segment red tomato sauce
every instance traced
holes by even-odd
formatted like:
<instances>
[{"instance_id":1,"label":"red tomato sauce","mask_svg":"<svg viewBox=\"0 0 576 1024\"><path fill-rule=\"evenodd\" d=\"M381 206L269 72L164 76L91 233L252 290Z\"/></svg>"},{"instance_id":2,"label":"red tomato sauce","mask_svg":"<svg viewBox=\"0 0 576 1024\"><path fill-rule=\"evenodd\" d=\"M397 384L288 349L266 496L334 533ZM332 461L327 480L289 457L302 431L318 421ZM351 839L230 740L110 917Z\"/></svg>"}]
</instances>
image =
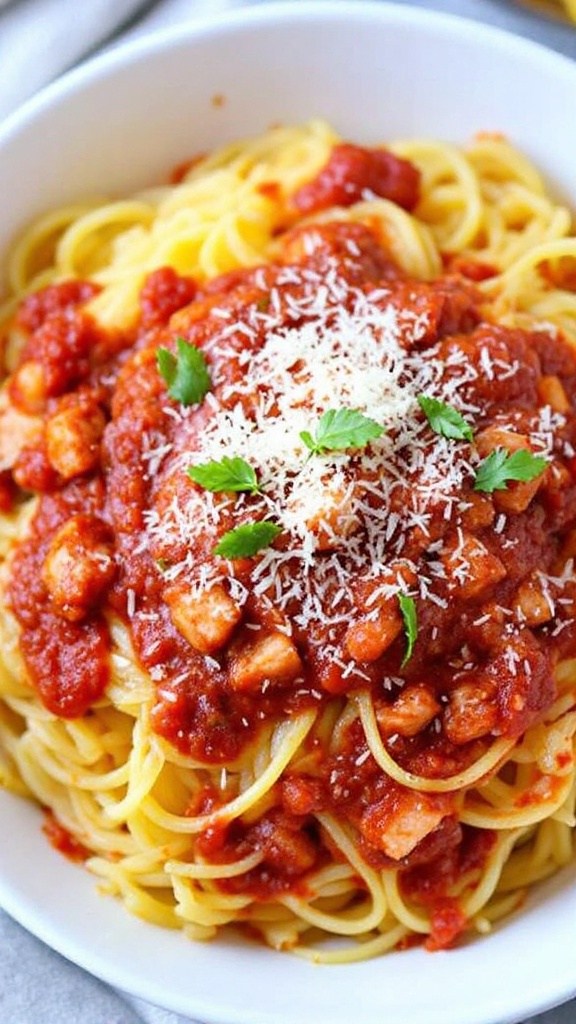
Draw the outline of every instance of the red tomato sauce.
<instances>
[{"instance_id":1,"label":"red tomato sauce","mask_svg":"<svg viewBox=\"0 0 576 1024\"><path fill-rule=\"evenodd\" d=\"M46 811L43 827L43 831L51 845L70 860L77 863L83 863L91 855L89 850L85 847L72 836L69 831L62 826L51 812Z\"/></svg>"},{"instance_id":2,"label":"red tomato sauce","mask_svg":"<svg viewBox=\"0 0 576 1024\"><path fill-rule=\"evenodd\" d=\"M13 565L10 586L10 601L22 628L21 645L31 677L45 706L56 715L67 718L79 717L86 712L94 701L101 697L109 680L109 658L110 642L108 628L99 609L95 607L82 622L70 621L54 608L43 581L42 568L51 541L57 529L78 511L96 515L101 512L104 496L102 481L96 478L44 496L28 537L18 548Z\"/></svg>"},{"instance_id":3,"label":"red tomato sauce","mask_svg":"<svg viewBox=\"0 0 576 1024\"><path fill-rule=\"evenodd\" d=\"M556 377L568 397L576 393L576 357L557 335L506 328L488 321L473 282L490 271L466 267L430 283L409 281L367 227L340 223L293 231L277 264L233 272L203 287L165 267L148 276L141 294L141 319L130 336L105 336L82 307L94 292L90 284L68 283L27 299L18 316L27 338L21 362L40 365L44 386L39 401L44 425L36 441L22 451L14 473L16 484L40 495L29 535L16 550L8 594L22 631L21 647L32 681L46 707L63 718L82 716L103 693L110 677L110 637L104 612L110 607L129 623L136 655L157 685L152 727L185 754L214 765L234 761L267 723L369 689L383 740L395 762L417 775L444 778L468 768L499 737L518 738L555 699L554 666L561 651L572 649L574 581L562 578L570 532L576 521L575 450L576 418L571 400L555 430L549 467L521 511L502 510L506 496L478 494L468 482L460 495L459 528L480 547L482 587L465 590L437 571L434 602L418 598L418 638L409 660L403 631L379 654L369 619L380 581L358 580L355 604L332 630L328 646L321 616L306 627L297 624L300 598L287 599L280 621L272 592L257 584L260 558L235 559L235 581L247 594L229 642L213 657L194 647L176 626L168 604L173 568L187 558L196 570L214 565L214 538L208 525L186 542L149 528L188 502L192 486L181 460L191 437L201 438L217 408L232 407L249 365L266 344L265 316L271 309L284 326L294 325L310 290L309 275L325 278L336 268L340 282L378 304L384 291L391 307L422 319L423 331L409 342L424 362L432 351L444 361L446 381L464 364L472 370L463 392L470 405L481 408L477 431L498 428L529 434L542 410L544 381ZM263 861L246 876L223 883L230 891L254 891L261 899L305 884L306 875L327 857L312 815L327 810L351 825L364 858L377 869L400 864L407 895L432 908L431 949L449 946L467 924L448 893L456 878L483 863L493 839L459 826L454 794L423 794L419 801L433 824L406 854L379 841L411 807L412 794L382 773L368 749L358 720L344 731L336 754L318 736L307 743L309 770L289 771L274 790L275 805L254 824L238 823L202 834L199 842L207 858L226 861L259 850ZM306 212L357 200L366 189L411 209L418 197L418 172L389 153L337 146L327 167L294 197L295 206ZM48 426L66 394L79 390L107 419L94 467L67 480L51 463ZM205 353L217 385L212 400L181 415L157 369L158 348L172 349L179 335ZM291 635L303 666L299 678L256 689L236 679L243 654L256 640L275 636L284 620L295 623ZM442 558L457 560L461 538L452 515L436 513L408 531L401 554L425 573ZM88 576L71 578L69 602L48 587L46 563L60 530L72 519L76 529L67 549L80 551ZM545 574L557 617L528 625L511 612L520 587L535 573ZM366 629L354 642L367 656L343 663L342 651L351 650L350 619L365 611ZM412 484L409 472L388 514L399 514L408 501ZM211 791L189 814L204 813L218 804L219 795ZM17 372L9 389L14 406L31 412L19 391ZM223 506L221 529L238 525L236 506ZM333 578L324 590L327 609L336 602L340 582ZM233 325L222 347L212 343L227 319ZM291 566L286 536L275 543ZM508 500L524 493L516 483L507 492ZM413 728L414 709L429 716ZM247 408L260 397L241 395Z\"/></svg>"},{"instance_id":4,"label":"red tomato sauce","mask_svg":"<svg viewBox=\"0 0 576 1024\"><path fill-rule=\"evenodd\" d=\"M376 196L385 198L408 210L416 206L419 196L420 174L413 164L384 149L367 149L346 143L334 146L328 162L315 179L301 187L294 195L292 202L301 213L308 214L336 206L349 206L358 201Z\"/></svg>"},{"instance_id":5,"label":"red tomato sauce","mask_svg":"<svg viewBox=\"0 0 576 1024\"><path fill-rule=\"evenodd\" d=\"M307 679L300 688L271 688L256 701L249 693L234 691L227 680L227 663L209 666L174 629L162 600L163 576L149 572L150 552L135 553L134 534L142 529L144 512L160 493L163 502L181 499L189 486L181 471L173 472L169 456L161 478L145 479L141 473L141 436L153 432L177 451L180 424L165 412L161 400L163 386L156 369L155 352L165 335L158 336L121 374L114 399L113 424L107 436L111 465L108 499L124 569L114 599L122 608L122 588L131 587L141 612L131 622L140 656L148 667L167 666L154 715L155 728L184 751L210 761L225 761L244 747L262 720L317 705L314 688L329 695L356 688L362 682L354 673L344 681L341 668L303 633L296 638L307 654ZM497 688L490 731L502 735L519 736L554 697L555 640L527 629L509 639L514 655L502 652L502 617L481 615L485 608L508 608L513 592L533 567L546 572L558 558L563 530L572 523L575 488L571 477L560 498L554 480L547 481L530 507L520 516L510 516L504 534L493 533L494 515L485 525L482 501L473 495L468 527L505 566L506 576L476 599L463 601L440 583L438 592L445 606L423 605L419 610L419 640L409 664L402 669L403 640L399 639L382 658L363 666L363 675L373 679L378 710L384 714L394 694L382 695L378 682L386 672L416 684L429 677L435 694L450 690L456 666L452 655L470 643L488 659L486 667L461 670L468 683ZM575 375L574 358L564 343L519 330L477 324L481 316L469 286L454 279L408 287L367 233L357 228L324 231L325 247L336 254L348 229L361 244L358 258L342 264L351 280L382 281L404 306L411 296L420 311L425 308L433 325L428 345L440 340L447 355L461 349L466 358L477 362L479 340L495 357L518 363L520 368L511 381L474 381L474 396L482 401L486 422L510 414L527 418L538 404L537 385L542 372L559 372L569 394ZM208 346L217 322L210 309L230 310L238 324L275 288L287 309L299 286L275 286L282 268L270 267L257 277L255 271L237 272L210 286L210 293L174 319L172 327L199 347ZM470 764L484 747L484 738L455 743L426 729L414 736L396 736L394 756L403 766L423 775L448 776ZM224 364L216 351L210 356L227 386L241 375L240 360L249 345L240 329L228 341ZM410 557L422 557L430 544L444 539L451 529L450 522L442 518L429 524L427 537L414 530L404 552ZM275 618L266 603L251 593L246 604L245 622L269 631ZM164 565L175 563L183 552L159 542L152 555ZM248 583L255 564L249 559L237 566L239 579ZM234 637L239 643L250 636L247 626L239 625ZM574 437L574 419L570 414L562 435ZM201 544L194 553L199 560L209 557L209 548ZM505 667L511 657L518 666L514 674ZM206 411L194 414L200 431ZM253 342L256 351L263 341L263 334Z\"/></svg>"}]
</instances>

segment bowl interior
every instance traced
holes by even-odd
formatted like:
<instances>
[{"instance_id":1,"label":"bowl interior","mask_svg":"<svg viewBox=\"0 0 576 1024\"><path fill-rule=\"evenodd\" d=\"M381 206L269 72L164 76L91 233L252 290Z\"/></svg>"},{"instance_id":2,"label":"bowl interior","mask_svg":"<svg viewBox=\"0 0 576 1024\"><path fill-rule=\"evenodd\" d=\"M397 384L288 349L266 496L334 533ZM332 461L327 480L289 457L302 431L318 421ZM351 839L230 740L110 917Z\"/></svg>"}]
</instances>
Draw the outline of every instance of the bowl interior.
<instances>
[{"instance_id":1,"label":"bowl interior","mask_svg":"<svg viewBox=\"0 0 576 1024\"><path fill-rule=\"evenodd\" d=\"M576 140L566 124L575 89L573 65L568 59L505 33L472 22L415 8L340 0L317 3L267 5L185 29L168 31L119 49L72 74L28 104L1 128L0 195L11 196L3 211L0 245L36 213L77 197L118 194L165 179L170 169L187 157L242 135L264 130L273 123L320 117L330 120L343 135L361 141L422 135L463 142L479 131L503 131L539 165L555 189L568 197L572 191Z\"/></svg>"}]
</instances>

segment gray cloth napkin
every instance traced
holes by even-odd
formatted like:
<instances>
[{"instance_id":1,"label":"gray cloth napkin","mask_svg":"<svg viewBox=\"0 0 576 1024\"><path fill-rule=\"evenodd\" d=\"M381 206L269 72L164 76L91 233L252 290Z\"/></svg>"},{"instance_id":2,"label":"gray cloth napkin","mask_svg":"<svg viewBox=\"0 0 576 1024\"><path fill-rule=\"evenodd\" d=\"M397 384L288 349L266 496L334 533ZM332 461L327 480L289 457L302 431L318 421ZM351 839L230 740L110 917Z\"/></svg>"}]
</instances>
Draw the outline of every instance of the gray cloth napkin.
<instances>
[{"instance_id":1,"label":"gray cloth napkin","mask_svg":"<svg viewBox=\"0 0 576 1024\"><path fill-rule=\"evenodd\" d=\"M48 81L96 50L161 26L181 23L194 17L241 6L248 0L0 0L0 119ZM54 953L0 911L0 1024L199 1024L111 989ZM434 8L496 25L542 42L576 59L576 30L571 32L553 21L547 23L512 0L396 0L413 6ZM524 1024L576 1024L576 1000L532 1019Z\"/></svg>"},{"instance_id":2,"label":"gray cloth napkin","mask_svg":"<svg viewBox=\"0 0 576 1024\"><path fill-rule=\"evenodd\" d=\"M129 22L130 18L144 6L142 0L11 0L0 0L0 118L8 113L22 101L100 44Z\"/></svg>"}]
</instances>

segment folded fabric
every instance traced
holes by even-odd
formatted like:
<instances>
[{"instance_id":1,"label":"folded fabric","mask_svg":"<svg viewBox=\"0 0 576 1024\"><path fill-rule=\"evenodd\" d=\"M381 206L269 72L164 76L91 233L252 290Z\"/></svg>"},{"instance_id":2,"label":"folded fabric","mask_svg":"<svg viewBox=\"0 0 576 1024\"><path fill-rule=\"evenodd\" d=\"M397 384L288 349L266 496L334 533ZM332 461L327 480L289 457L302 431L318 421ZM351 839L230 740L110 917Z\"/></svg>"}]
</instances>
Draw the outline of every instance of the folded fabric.
<instances>
[{"instance_id":1,"label":"folded fabric","mask_svg":"<svg viewBox=\"0 0 576 1024\"><path fill-rule=\"evenodd\" d=\"M0 0L0 118L5 116L25 99L93 49L103 43L138 13L150 7L150 0L49 0Z\"/></svg>"}]
</instances>

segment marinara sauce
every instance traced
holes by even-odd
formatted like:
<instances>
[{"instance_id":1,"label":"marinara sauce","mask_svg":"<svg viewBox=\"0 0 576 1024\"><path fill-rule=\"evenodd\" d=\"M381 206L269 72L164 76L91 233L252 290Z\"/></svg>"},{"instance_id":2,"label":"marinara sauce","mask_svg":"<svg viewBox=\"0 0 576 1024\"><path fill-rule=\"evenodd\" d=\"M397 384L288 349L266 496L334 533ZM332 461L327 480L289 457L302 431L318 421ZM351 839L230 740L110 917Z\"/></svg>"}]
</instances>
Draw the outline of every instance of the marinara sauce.
<instances>
[{"instance_id":1,"label":"marinara sauce","mask_svg":"<svg viewBox=\"0 0 576 1024\"><path fill-rule=\"evenodd\" d=\"M26 419L26 440L16 458L10 485L39 494L38 509L12 563L8 597L21 627L21 648L33 683L46 706L62 717L82 716L103 693L110 676L110 609L129 623L136 655L157 687L152 728L184 753L210 765L233 762L267 724L312 709L340 708L351 695L369 692L382 741L401 768L429 778L446 778L470 766L497 737L518 738L554 700L556 660L573 642L573 529L576 516L576 420L573 407L576 361L559 333L504 327L492 321L474 282L490 272L454 271L432 282L412 281L397 267L376 231L355 223L329 222L289 231L275 263L234 272L203 286L164 267L149 276L142 289L140 321L130 335L105 334L85 308L94 291L89 283L59 284L26 301L18 317L28 341L8 388L14 411ZM458 824L458 793L416 795L426 829L404 848L401 835L382 845L382 837L417 799L376 765L357 716L340 732L338 744L320 730L309 735L303 769L288 770L275 790L275 803L257 823L209 831L198 840L208 857L218 860L264 848L266 867L220 884L264 895L305 884L306 873L327 857L312 816L327 809L350 824L365 859L377 868L401 865L407 893L434 908L433 946L448 945L465 925L446 894L461 871L480 870L492 840ZM318 178L294 197L295 208L309 212L373 191L411 208L417 199L418 174L401 160L375 161L367 152L342 146ZM355 401L359 380L373 377L377 385L368 400L390 408L378 439L324 451L309 431L272 435L302 408L318 427L325 380ZM262 460L253 490L208 493L187 472L229 437L228 456L243 457L242 438L261 438ZM157 362L160 348L176 354L178 338L202 353L211 378L207 396L185 407L171 395ZM539 472L483 491L476 487L480 465L496 451L545 460ZM281 523L270 544L251 554L223 557L214 551L226 533L263 521ZM439 438L418 400L433 393L473 425L473 437ZM417 628L410 630L397 595L410 595ZM208 789L193 815L218 805L219 795Z\"/></svg>"}]
</instances>

